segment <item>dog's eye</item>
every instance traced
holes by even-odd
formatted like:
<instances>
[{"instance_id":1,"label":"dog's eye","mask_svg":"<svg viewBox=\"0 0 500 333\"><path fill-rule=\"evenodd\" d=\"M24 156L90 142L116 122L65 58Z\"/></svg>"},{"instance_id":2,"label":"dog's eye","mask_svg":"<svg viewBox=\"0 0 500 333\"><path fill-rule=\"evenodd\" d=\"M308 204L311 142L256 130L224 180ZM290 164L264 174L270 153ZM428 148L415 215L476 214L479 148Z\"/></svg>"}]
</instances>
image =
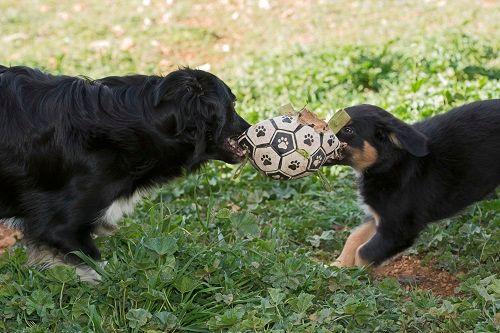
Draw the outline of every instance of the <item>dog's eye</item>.
<instances>
[{"instance_id":1,"label":"dog's eye","mask_svg":"<svg viewBox=\"0 0 500 333\"><path fill-rule=\"evenodd\" d=\"M345 126L342 130L343 133L347 135L353 135L354 133L354 129L352 127L348 126L346 128Z\"/></svg>"},{"instance_id":2,"label":"dog's eye","mask_svg":"<svg viewBox=\"0 0 500 333\"><path fill-rule=\"evenodd\" d=\"M185 130L186 130L186 132L190 135L195 135L197 131L197 128L193 126L187 126Z\"/></svg>"}]
</instances>

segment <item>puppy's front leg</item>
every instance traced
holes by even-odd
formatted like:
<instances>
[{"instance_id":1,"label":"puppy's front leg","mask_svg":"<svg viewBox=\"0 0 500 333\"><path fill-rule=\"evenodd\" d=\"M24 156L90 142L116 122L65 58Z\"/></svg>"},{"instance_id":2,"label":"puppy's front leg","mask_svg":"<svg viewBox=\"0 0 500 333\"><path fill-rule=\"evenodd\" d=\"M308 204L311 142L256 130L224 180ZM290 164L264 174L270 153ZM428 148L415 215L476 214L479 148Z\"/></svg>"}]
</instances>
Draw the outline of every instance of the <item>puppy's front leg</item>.
<instances>
[{"instance_id":1,"label":"puppy's front leg","mask_svg":"<svg viewBox=\"0 0 500 333\"><path fill-rule=\"evenodd\" d=\"M394 226L395 224L382 220L374 235L366 242L359 246L355 255L355 265L360 266L365 266L369 264L372 264L376 266L381 264L392 257L403 251L412 245L419 232L419 228L411 227L412 223L407 223L404 232Z\"/></svg>"},{"instance_id":2,"label":"puppy's front leg","mask_svg":"<svg viewBox=\"0 0 500 333\"><path fill-rule=\"evenodd\" d=\"M356 258L358 249L369 241L373 236L376 232L376 227L374 218L368 218L366 222L354 229L348 238L340 255L335 261L333 265L337 267L350 267L358 265Z\"/></svg>"}]
</instances>

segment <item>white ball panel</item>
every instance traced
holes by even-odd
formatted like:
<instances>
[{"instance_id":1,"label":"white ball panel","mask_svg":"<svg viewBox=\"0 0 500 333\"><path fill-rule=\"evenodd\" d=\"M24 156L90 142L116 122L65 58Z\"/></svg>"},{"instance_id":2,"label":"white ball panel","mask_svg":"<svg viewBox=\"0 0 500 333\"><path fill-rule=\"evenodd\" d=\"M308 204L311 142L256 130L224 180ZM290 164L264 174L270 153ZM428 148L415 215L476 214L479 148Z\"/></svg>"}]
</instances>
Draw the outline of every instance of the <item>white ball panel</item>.
<instances>
[{"instance_id":1,"label":"white ball panel","mask_svg":"<svg viewBox=\"0 0 500 333\"><path fill-rule=\"evenodd\" d=\"M270 172L266 173L266 175L276 180L286 180L291 179L291 177L278 170L279 171Z\"/></svg>"},{"instance_id":2,"label":"white ball panel","mask_svg":"<svg viewBox=\"0 0 500 333\"><path fill-rule=\"evenodd\" d=\"M340 142L336 136L331 132L326 132L323 138L323 142L322 146L325 151L327 155L329 155L339 148L340 144Z\"/></svg>"},{"instance_id":3,"label":"white ball panel","mask_svg":"<svg viewBox=\"0 0 500 333\"><path fill-rule=\"evenodd\" d=\"M271 139L273 135L276 130L270 120L265 120L251 127L247 131L247 135L251 141L256 145L266 144L270 143Z\"/></svg>"},{"instance_id":4,"label":"white ball panel","mask_svg":"<svg viewBox=\"0 0 500 333\"><path fill-rule=\"evenodd\" d=\"M297 147L306 151L310 156L321 146L321 142L320 134L315 131L314 129L309 126L304 126L295 133L297 143Z\"/></svg>"},{"instance_id":5,"label":"white ball panel","mask_svg":"<svg viewBox=\"0 0 500 333\"><path fill-rule=\"evenodd\" d=\"M279 164L281 158L272 147L259 147L255 149L252 162L261 170L266 172L278 170Z\"/></svg>"},{"instance_id":6,"label":"white ball panel","mask_svg":"<svg viewBox=\"0 0 500 333\"><path fill-rule=\"evenodd\" d=\"M292 177L294 177L302 173L307 171L308 160L296 151L282 158L281 168L282 172L283 172Z\"/></svg>"},{"instance_id":7,"label":"white ball panel","mask_svg":"<svg viewBox=\"0 0 500 333\"><path fill-rule=\"evenodd\" d=\"M298 120L298 116L283 115L278 117L273 118L273 120L276 124L278 129L282 129L287 130L293 132L299 125Z\"/></svg>"}]
</instances>

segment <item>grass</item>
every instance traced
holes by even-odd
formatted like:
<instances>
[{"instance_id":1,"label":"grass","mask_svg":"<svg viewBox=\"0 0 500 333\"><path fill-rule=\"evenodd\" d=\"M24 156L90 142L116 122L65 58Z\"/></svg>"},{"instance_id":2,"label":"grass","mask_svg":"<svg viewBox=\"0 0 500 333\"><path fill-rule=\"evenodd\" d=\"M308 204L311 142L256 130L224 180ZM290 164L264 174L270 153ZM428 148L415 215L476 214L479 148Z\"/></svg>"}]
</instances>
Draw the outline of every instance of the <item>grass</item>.
<instances>
[{"instance_id":1,"label":"grass","mask_svg":"<svg viewBox=\"0 0 500 333\"><path fill-rule=\"evenodd\" d=\"M0 332L220 332L497 332L499 328L500 263L498 259L500 236L500 195L468 208L462 215L429 227L410 251L427 262L459 276L461 297L441 298L425 290L405 290L393 279L375 280L363 269L338 270L325 265L339 253L350 229L360 223L362 212L357 208L354 176L349 169L337 167L324 171L335 188L329 194L315 177L286 182L273 182L246 166L240 178L232 179L234 168L214 161L197 174L169 183L143 201L115 236L99 240L99 245L109 262L103 272L104 280L97 287L78 282L72 270L58 267L43 273L24 267L25 253L19 245L0 259ZM498 7L475 7L466 13L463 0L441 10L450 20L434 23L437 4L413 4L402 2L386 10L360 3L359 14L349 13L347 3L298 8L290 6L299 24L309 18L313 32L327 32L324 17L330 15L342 22L360 22L345 36L321 34L311 42L303 41L299 29L291 25L289 41L278 41L283 28L269 18L286 11L272 7L268 14L243 13L237 2L228 2L227 15L239 10L241 21L256 19L255 30L194 12L225 9L218 3L200 2L201 9L182 3L169 6L157 1L139 11L136 4L99 6L96 1L85 2L81 9L51 1L25 7L11 0L0 3L0 21L4 34L14 38L0 50L0 63L25 64L47 68L51 71L95 76L133 72L154 73L189 59L194 66L210 60L213 69L227 81L238 96L238 111L252 123L272 115L276 107L290 100L298 107L306 103L325 118L339 107L363 102L380 105L411 122L474 100L499 97L498 38L491 38L498 27L493 14ZM217 49L222 39L236 40L239 33L247 45L227 55ZM386 19L392 30L369 41L365 29L382 29L374 21ZM407 30L397 15L398 11L420 14ZM167 11L175 24L157 26ZM474 20L461 25L475 15L485 15L481 29ZM122 48L123 39L130 35L135 46ZM143 31L145 12L154 23ZM268 46L276 36L276 48ZM453 31L443 35L446 26ZM419 36L408 36L413 29ZM334 225L348 226L342 231ZM120 34L119 23L126 32Z\"/></svg>"}]
</instances>

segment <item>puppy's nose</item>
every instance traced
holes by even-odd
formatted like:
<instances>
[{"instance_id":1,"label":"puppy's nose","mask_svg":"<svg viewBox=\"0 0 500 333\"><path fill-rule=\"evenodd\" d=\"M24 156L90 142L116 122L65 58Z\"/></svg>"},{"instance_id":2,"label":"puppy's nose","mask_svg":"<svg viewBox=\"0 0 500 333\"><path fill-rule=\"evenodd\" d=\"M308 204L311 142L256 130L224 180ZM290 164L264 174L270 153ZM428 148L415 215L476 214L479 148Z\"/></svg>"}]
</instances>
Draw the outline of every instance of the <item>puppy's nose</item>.
<instances>
[{"instance_id":1,"label":"puppy's nose","mask_svg":"<svg viewBox=\"0 0 500 333\"><path fill-rule=\"evenodd\" d=\"M331 155L323 165L324 166L331 166L341 164L341 162L345 157L344 153L348 145L344 142L341 142L339 147L334 154Z\"/></svg>"},{"instance_id":2,"label":"puppy's nose","mask_svg":"<svg viewBox=\"0 0 500 333\"><path fill-rule=\"evenodd\" d=\"M328 158L324 164L322 165L323 167L326 166L333 166L339 164L339 160L334 159L332 158Z\"/></svg>"}]
</instances>

